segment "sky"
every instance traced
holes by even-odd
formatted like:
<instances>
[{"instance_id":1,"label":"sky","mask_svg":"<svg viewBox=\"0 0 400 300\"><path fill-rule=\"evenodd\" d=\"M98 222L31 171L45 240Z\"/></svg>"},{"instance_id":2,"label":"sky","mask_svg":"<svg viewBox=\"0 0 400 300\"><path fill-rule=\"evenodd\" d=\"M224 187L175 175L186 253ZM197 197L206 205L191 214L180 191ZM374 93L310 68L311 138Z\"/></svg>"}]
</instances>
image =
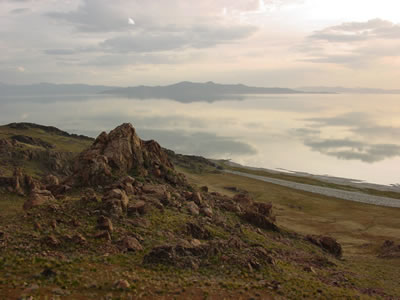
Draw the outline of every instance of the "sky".
<instances>
[{"instance_id":1,"label":"sky","mask_svg":"<svg viewBox=\"0 0 400 300\"><path fill-rule=\"evenodd\" d=\"M354 87L397 88L400 72L400 0L248 0L157 0L0 0L0 82L11 84L26 84L42 82L63 83L81 83L124 86L168 84L184 80L204 82L237 83L269 87L334 86Z\"/></svg>"}]
</instances>

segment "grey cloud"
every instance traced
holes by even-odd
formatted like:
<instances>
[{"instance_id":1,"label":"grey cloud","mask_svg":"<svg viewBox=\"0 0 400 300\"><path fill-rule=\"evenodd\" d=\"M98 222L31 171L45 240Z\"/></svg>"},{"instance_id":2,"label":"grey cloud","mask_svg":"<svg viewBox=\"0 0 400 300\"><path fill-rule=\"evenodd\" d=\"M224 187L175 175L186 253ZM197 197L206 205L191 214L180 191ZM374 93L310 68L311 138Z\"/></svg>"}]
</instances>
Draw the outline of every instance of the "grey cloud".
<instances>
[{"instance_id":1,"label":"grey cloud","mask_svg":"<svg viewBox=\"0 0 400 300\"><path fill-rule=\"evenodd\" d=\"M49 55L71 55L77 53L77 51L72 49L48 49L50 50L45 50L45 53Z\"/></svg>"},{"instance_id":2,"label":"grey cloud","mask_svg":"<svg viewBox=\"0 0 400 300\"><path fill-rule=\"evenodd\" d=\"M387 21L379 19L374 19L366 22L354 22L344 23L340 25L336 26L329 27L319 31L314 32L310 37L312 39L329 41L330 42L354 42L367 40L379 38L383 38L396 39L400 38L400 25Z\"/></svg>"},{"instance_id":3,"label":"grey cloud","mask_svg":"<svg viewBox=\"0 0 400 300\"><path fill-rule=\"evenodd\" d=\"M400 135L400 128L398 127L384 126L373 126L369 125L369 126L360 127L351 129L353 132L362 136L369 137L387 137L398 138Z\"/></svg>"},{"instance_id":4,"label":"grey cloud","mask_svg":"<svg viewBox=\"0 0 400 300\"><path fill-rule=\"evenodd\" d=\"M306 141L305 145L310 147L314 151L327 155L336 157L340 159L349 160L359 160L368 163L372 163L384 160L384 159L393 157L400 156L400 146L393 144L372 144L343 139L331 139L333 140L311 141Z\"/></svg>"},{"instance_id":5,"label":"grey cloud","mask_svg":"<svg viewBox=\"0 0 400 300\"><path fill-rule=\"evenodd\" d=\"M50 12L45 15L58 21L67 23L75 26L79 31L90 32L107 32L118 31L129 28L128 19L129 15L121 13L122 12L116 10L117 5L114 2L102 0L84 0L82 4L75 10L67 12Z\"/></svg>"},{"instance_id":6,"label":"grey cloud","mask_svg":"<svg viewBox=\"0 0 400 300\"><path fill-rule=\"evenodd\" d=\"M18 9L14 9L9 12L12 14L21 14L26 13L31 11L31 9L27 8L16 8Z\"/></svg>"},{"instance_id":7,"label":"grey cloud","mask_svg":"<svg viewBox=\"0 0 400 300\"><path fill-rule=\"evenodd\" d=\"M374 62L380 58L390 56L395 57L399 56L400 24L396 24L382 19L375 19L365 22L350 22L330 27L317 31L312 34L300 45L296 47L298 51L305 53L308 56L300 61L316 63L328 63L342 65L352 68L358 68L365 67ZM340 44L346 45L346 47L339 47L337 51L333 52L331 45L335 45ZM382 41L379 45L375 44L378 40Z\"/></svg>"}]
</instances>

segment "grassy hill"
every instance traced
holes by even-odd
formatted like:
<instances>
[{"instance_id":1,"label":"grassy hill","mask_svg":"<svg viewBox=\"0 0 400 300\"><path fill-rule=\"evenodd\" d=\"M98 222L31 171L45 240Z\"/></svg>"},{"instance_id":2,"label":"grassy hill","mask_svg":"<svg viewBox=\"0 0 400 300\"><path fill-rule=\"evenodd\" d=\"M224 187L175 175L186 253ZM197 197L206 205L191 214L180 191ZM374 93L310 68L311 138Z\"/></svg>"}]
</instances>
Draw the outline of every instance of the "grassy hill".
<instances>
[{"instance_id":1,"label":"grassy hill","mask_svg":"<svg viewBox=\"0 0 400 300\"><path fill-rule=\"evenodd\" d=\"M9 299L32 296L39 298L55 296L64 299L219 299L227 298L240 299L398 299L400 294L400 281L398 274L400 260L397 256L382 257L382 243L390 239L397 245L400 241L400 210L357 203L326 197L220 172L216 165L201 157L177 155L168 151L176 170L185 174L188 182L184 185L172 185L151 174L137 176L133 185L136 192L129 195L129 205L145 204L143 211L115 216L107 214L107 189L103 187L86 188L72 187L64 196L27 211L21 209L26 199L0 187L0 298ZM89 138L65 135L54 130L29 125L25 129L0 126L0 139L12 140L12 136L21 135L31 137L36 145L15 142L11 149L47 152L68 153L72 163L78 154L93 143ZM44 160L33 160L37 167L33 168L31 160L3 158L0 176L8 176L16 165L38 177L54 172ZM272 202L276 228L265 226L246 217L246 207ZM337 256L310 241L309 235L333 236L343 246L343 256ZM203 210L198 214L192 214L186 205L199 195L212 211L212 216L207 216ZM99 219L106 214L112 223L112 230L99 231ZM237 209L235 199L248 201ZM134 239L133 245L126 246L126 236ZM39 146L41 140L49 144L53 148Z\"/></svg>"}]
</instances>

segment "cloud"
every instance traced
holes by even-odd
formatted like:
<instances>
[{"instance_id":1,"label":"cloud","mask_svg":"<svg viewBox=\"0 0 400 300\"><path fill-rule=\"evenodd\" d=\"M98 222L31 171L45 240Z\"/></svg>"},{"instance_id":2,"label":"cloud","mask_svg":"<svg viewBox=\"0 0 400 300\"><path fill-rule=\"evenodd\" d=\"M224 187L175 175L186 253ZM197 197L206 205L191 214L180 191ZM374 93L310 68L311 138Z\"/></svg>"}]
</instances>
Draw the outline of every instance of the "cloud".
<instances>
[{"instance_id":1,"label":"cloud","mask_svg":"<svg viewBox=\"0 0 400 300\"><path fill-rule=\"evenodd\" d=\"M152 32L142 31L115 37L106 40L99 45L99 50L103 50L107 52L149 52L166 51L187 48L202 48L213 47L219 44L231 42L245 38L251 35L256 29L251 26L232 26L228 27L215 24L213 25L198 25L186 28L175 28L170 31L160 31Z\"/></svg>"},{"instance_id":2,"label":"cloud","mask_svg":"<svg viewBox=\"0 0 400 300\"><path fill-rule=\"evenodd\" d=\"M18 9L14 9L9 12L12 14L21 14L26 13L31 11L31 9L29 8L16 8Z\"/></svg>"},{"instance_id":3,"label":"cloud","mask_svg":"<svg viewBox=\"0 0 400 300\"><path fill-rule=\"evenodd\" d=\"M327 140L313 141L305 141L305 145L310 147L314 151L327 155L336 157L340 159L349 160L359 160L368 163L373 163L381 161L385 159L400 156L400 146L393 144L373 144L350 140L342 139L325 139Z\"/></svg>"},{"instance_id":4,"label":"cloud","mask_svg":"<svg viewBox=\"0 0 400 300\"><path fill-rule=\"evenodd\" d=\"M392 22L380 19L374 19L366 22L353 22L343 23L339 25L326 28L322 30L314 32L313 34L309 36L310 39L319 40L323 40L331 42L346 42L344 43L380 39L400 39L400 25L392 23Z\"/></svg>"},{"instance_id":5,"label":"cloud","mask_svg":"<svg viewBox=\"0 0 400 300\"><path fill-rule=\"evenodd\" d=\"M341 65L353 68L364 68L374 63L385 57L400 57L400 25L383 19L374 19L364 22L348 22L326 28L315 32L308 36L302 44L298 46L298 51L303 52L307 57L300 59L302 61L316 63L327 63Z\"/></svg>"}]
</instances>

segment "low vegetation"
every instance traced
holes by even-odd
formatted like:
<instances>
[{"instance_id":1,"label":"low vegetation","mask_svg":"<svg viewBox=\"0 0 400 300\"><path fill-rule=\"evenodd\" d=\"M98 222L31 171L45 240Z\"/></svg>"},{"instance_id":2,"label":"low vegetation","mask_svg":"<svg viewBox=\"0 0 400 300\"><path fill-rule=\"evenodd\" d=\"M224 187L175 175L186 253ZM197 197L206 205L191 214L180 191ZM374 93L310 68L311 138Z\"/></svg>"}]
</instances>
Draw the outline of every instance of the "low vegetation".
<instances>
[{"instance_id":1,"label":"low vegetation","mask_svg":"<svg viewBox=\"0 0 400 300\"><path fill-rule=\"evenodd\" d=\"M191 156L182 156L162 150L157 144L141 141L130 126L124 124L109 134L98 138L93 145L85 140L80 147L83 152L75 152L71 159L74 164L65 176L49 169L36 159L27 162L38 164L42 173L31 179L31 164L19 164L20 172L4 172L3 184L0 188L0 299L22 299L58 297L64 299L277 299L397 299L400 294L400 280L397 275L400 264L397 249L400 228L399 209L365 205L294 190L255 180L221 172L218 166L202 158ZM57 139L44 134L32 136L54 145ZM21 183L18 195L15 188L16 175ZM32 129L28 128L19 133L28 137ZM45 200L37 202L39 195L47 195ZM16 142L12 147L29 147ZM28 202L31 208L24 210L23 205ZM15 166L6 165L11 171ZM129 148L133 154L126 155Z\"/></svg>"}]
</instances>

